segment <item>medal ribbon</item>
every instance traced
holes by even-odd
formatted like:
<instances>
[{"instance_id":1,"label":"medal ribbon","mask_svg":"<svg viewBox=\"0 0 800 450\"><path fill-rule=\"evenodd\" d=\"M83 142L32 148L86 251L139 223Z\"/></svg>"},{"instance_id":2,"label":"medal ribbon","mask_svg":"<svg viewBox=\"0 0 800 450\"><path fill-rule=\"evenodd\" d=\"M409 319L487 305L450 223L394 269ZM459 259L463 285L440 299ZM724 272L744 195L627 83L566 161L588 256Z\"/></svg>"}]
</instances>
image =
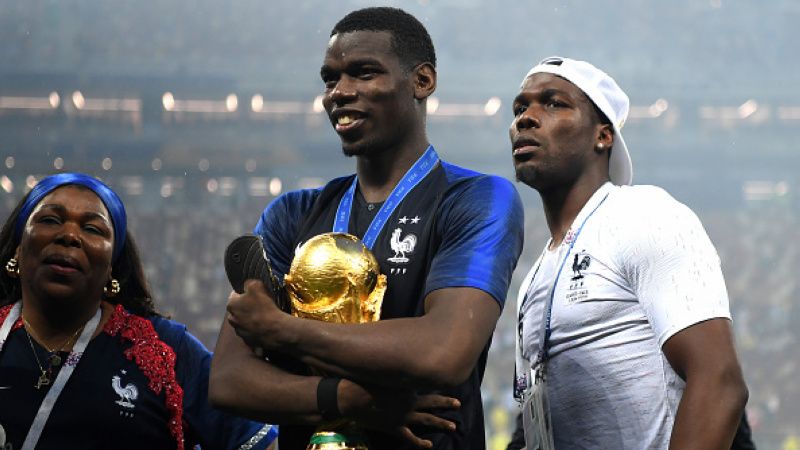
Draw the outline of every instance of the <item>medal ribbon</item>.
<instances>
[{"instance_id":1,"label":"medal ribbon","mask_svg":"<svg viewBox=\"0 0 800 450\"><path fill-rule=\"evenodd\" d=\"M23 444L22 450L33 450L36 446L54 405L81 358L83 353L100 321L101 315L100 308L85 326L80 336L69 355L65 364L59 372L52 386L46 395L36 415ZM8 336L11 328L21 314L21 301L16 303L0 328L0 351Z\"/></svg>"},{"instance_id":2,"label":"medal ribbon","mask_svg":"<svg viewBox=\"0 0 800 450\"><path fill-rule=\"evenodd\" d=\"M411 190L432 171L440 159L431 144L424 153L405 174L376 214L364 235L362 240L366 247L371 250L380 233L393 212ZM333 232L348 232L351 211L358 179L357 175L340 201L333 227Z\"/></svg>"},{"instance_id":3,"label":"medal ribbon","mask_svg":"<svg viewBox=\"0 0 800 450\"><path fill-rule=\"evenodd\" d=\"M542 329L539 351L536 363L534 366L545 363L548 357L548 345L551 332L551 322L553 302L557 284L564 266L569 257L576 242L584 226L588 220L604 202L608 198L608 193L603 198L587 216L583 221L577 230L572 239L568 249L560 265L552 286L548 300L546 304L544 314L545 318ZM532 278L531 287L534 281Z\"/></svg>"},{"instance_id":4,"label":"medal ribbon","mask_svg":"<svg viewBox=\"0 0 800 450\"><path fill-rule=\"evenodd\" d=\"M564 266L571 253L576 242L584 226L589 219L605 201L610 193L606 194L583 220L577 230L572 236L571 241L557 272L543 311L542 327L540 331L540 345L536 360L530 367L533 368L546 363L549 355L548 345L551 332L552 306L557 285ZM542 254L537 261L530 277L530 281L527 292L518 308L518 319L519 323L516 350L516 361L514 387L514 397L521 400L523 392L531 386L530 373L521 363L522 359L522 350L521 346L522 334L522 318L521 313L524 309L525 301L531 297L535 279L546 251L550 244L549 240Z\"/></svg>"}]
</instances>

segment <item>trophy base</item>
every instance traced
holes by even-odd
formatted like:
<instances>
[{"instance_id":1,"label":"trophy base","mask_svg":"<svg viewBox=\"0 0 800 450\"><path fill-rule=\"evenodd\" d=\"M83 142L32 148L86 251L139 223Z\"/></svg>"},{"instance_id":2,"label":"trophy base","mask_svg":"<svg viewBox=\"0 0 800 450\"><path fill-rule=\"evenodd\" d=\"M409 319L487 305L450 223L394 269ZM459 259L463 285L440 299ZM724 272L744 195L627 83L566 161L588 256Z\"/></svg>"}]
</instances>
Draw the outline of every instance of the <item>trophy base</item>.
<instances>
[{"instance_id":1,"label":"trophy base","mask_svg":"<svg viewBox=\"0 0 800 450\"><path fill-rule=\"evenodd\" d=\"M365 439L361 436L336 432L322 431L313 433L306 450L368 450Z\"/></svg>"}]
</instances>

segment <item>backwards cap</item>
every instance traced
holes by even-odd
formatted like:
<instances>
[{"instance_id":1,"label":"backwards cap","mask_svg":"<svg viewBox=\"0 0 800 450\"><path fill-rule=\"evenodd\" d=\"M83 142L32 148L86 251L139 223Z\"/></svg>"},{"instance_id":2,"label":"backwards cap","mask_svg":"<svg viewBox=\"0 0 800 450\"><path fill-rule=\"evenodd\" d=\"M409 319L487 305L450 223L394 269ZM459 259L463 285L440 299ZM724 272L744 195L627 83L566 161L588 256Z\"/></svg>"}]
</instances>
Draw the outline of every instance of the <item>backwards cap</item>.
<instances>
[{"instance_id":1,"label":"backwards cap","mask_svg":"<svg viewBox=\"0 0 800 450\"><path fill-rule=\"evenodd\" d=\"M569 81L583 91L587 96L610 120L614 131L614 143L609 162L609 177L612 183L619 185L628 185L632 184L633 172L632 163L628 149L621 133L622 128L629 112L629 98L609 75L587 62L562 57L554 56L541 61L529 71L523 80L537 73L550 73L561 77Z\"/></svg>"}]
</instances>

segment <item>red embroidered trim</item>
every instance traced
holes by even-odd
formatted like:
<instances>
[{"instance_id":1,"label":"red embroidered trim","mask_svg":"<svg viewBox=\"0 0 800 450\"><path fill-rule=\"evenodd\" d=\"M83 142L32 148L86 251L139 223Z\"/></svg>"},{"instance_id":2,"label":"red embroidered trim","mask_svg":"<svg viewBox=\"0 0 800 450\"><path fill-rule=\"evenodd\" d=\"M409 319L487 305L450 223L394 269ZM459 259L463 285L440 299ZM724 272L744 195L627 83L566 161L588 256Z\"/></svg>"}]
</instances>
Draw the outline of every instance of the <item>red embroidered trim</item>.
<instances>
[{"instance_id":1,"label":"red embroidered trim","mask_svg":"<svg viewBox=\"0 0 800 450\"><path fill-rule=\"evenodd\" d=\"M0 324L2 324L5 320L9 314L14 305L13 303L9 305L3 306L0 310ZM10 331L12 332L24 326L21 317L19 317L12 326Z\"/></svg>"},{"instance_id":2,"label":"red embroidered trim","mask_svg":"<svg viewBox=\"0 0 800 450\"><path fill-rule=\"evenodd\" d=\"M184 438L182 418L183 391L176 378L175 369L176 356L174 350L160 339L150 321L125 311L121 305L117 305L114 311L106 324L103 331L112 336L118 335L124 340L132 343L132 346L125 350L124 354L128 360L134 361L149 381L149 388L159 395L163 389L166 399L166 408L171 414L168 428L178 444L178 450L184 450Z\"/></svg>"}]
</instances>

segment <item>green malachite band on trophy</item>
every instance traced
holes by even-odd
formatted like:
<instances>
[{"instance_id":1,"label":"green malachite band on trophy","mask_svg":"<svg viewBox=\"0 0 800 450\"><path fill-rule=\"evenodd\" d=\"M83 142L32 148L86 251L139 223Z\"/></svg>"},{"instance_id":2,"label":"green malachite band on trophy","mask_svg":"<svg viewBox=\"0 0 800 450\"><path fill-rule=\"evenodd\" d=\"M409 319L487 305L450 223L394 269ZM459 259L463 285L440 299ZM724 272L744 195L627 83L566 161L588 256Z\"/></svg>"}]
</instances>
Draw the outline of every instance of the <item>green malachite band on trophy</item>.
<instances>
[{"instance_id":1,"label":"green malachite band on trophy","mask_svg":"<svg viewBox=\"0 0 800 450\"><path fill-rule=\"evenodd\" d=\"M308 445L309 449L329 450L342 449L366 450L367 448L365 439L362 435L353 433L347 434L326 431L324 432L317 432L313 434Z\"/></svg>"},{"instance_id":2,"label":"green malachite band on trophy","mask_svg":"<svg viewBox=\"0 0 800 450\"><path fill-rule=\"evenodd\" d=\"M331 432L326 433L315 433L310 440L310 444L315 444L338 443L344 443L348 441L347 437L339 433Z\"/></svg>"}]
</instances>

